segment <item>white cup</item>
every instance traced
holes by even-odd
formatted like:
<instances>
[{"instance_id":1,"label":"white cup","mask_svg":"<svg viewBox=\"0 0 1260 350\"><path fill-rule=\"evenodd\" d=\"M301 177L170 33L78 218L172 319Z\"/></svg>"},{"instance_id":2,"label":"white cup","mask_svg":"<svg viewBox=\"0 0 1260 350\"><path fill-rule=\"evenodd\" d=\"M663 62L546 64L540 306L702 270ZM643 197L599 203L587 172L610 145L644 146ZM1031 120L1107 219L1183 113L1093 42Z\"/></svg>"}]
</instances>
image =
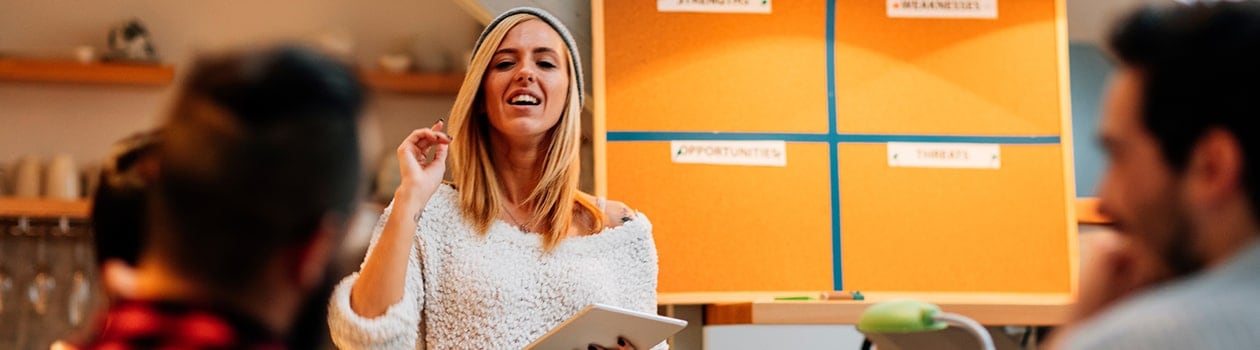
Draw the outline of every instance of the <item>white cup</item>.
<instances>
[{"instance_id":1,"label":"white cup","mask_svg":"<svg viewBox=\"0 0 1260 350\"><path fill-rule=\"evenodd\" d=\"M81 189L80 174L72 157L65 154L59 154L52 158L47 168L45 183L45 189L44 193L46 198L61 200L76 200L80 198Z\"/></svg>"},{"instance_id":2,"label":"white cup","mask_svg":"<svg viewBox=\"0 0 1260 350\"><path fill-rule=\"evenodd\" d=\"M378 65L384 70L391 73L403 73L410 69L411 63L411 59L408 55L392 54L385 55L382 55L378 60Z\"/></svg>"},{"instance_id":3,"label":"white cup","mask_svg":"<svg viewBox=\"0 0 1260 350\"><path fill-rule=\"evenodd\" d=\"M41 165L39 159L31 155L27 155L19 158L14 173L14 196L24 198L36 198L40 196L41 186Z\"/></svg>"}]
</instances>

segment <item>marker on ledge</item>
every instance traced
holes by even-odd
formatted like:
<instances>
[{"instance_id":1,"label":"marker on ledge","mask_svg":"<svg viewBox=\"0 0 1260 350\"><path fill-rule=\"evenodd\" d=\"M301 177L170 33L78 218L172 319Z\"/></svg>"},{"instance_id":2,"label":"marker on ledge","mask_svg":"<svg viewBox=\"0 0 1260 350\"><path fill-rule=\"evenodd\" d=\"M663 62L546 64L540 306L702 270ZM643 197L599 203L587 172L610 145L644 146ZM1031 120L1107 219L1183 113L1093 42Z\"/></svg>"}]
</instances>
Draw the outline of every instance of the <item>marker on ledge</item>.
<instances>
[{"instance_id":1,"label":"marker on ledge","mask_svg":"<svg viewBox=\"0 0 1260 350\"><path fill-rule=\"evenodd\" d=\"M773 300L780 301L795 301L818 300L850 300L861 301L865 299L863 294L859 291L855 291L851 293L840 291L832 291L830 292L823 292L818 296L795 296L777 297Z\"/></svg>"},{"instance_id":2,"label":"marker on ledge","mask_svg":"<svg viewBox=\"0 0 1260 350\"><path fill-rule=\"evenodd\" d=\"M825 300L850 300L861 301L865 299L864 295L859 291L854 291L851 293L840 291L834 291L830 292L822 292L820 299Z\"/></svg>"}]
</instances>

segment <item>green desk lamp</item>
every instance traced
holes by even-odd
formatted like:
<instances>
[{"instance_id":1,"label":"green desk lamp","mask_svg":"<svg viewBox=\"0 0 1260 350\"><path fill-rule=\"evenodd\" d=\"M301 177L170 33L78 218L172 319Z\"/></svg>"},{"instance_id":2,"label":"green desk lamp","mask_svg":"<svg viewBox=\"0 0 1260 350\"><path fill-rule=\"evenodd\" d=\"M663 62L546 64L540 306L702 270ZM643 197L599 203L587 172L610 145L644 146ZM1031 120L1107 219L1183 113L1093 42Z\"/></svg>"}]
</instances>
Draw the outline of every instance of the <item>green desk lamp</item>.
<instances>
[{"instance_id":1,"label":"green desk lamp","mask_svg":"<svg viewBox=\"0 0 1260 350\"><path fill-rule=\"evenodd\" d=\"M976 336L984 350L994 350L995 346L991 335L977 322L967 317L961 315L942 312L938 306L924 302L909 300L882 302L871 306L864 311L858 322L857 329L864 333L911 333L937 331L945 329L950 325L956 326L968 331Z\"/></svg>"}]
</instances>

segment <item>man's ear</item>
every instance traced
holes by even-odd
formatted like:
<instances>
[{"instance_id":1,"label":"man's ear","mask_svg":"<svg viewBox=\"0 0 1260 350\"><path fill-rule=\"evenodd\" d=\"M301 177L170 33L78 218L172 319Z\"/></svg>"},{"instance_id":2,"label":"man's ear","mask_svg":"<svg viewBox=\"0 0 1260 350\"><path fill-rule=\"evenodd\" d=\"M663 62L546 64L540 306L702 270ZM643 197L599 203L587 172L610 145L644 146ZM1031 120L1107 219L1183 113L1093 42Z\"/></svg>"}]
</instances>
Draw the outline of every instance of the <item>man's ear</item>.
<instances>
[{"instance_id":1,"label":"man's ear","mask_svg":"<svg viewBox=\"0 0 1260 350\"><path fill-rule=\"evenodd\" d=\"M1214 209L1232 200L1232 196L1243 194L1242 181L1244 168L1241 144L1234 134L1223 129L1215 128L1208 131L1195 145L1189 158L1186 171L1186 177L1188 188L1187 198L1195 205L1208 209Z\"/></svg>"},{"instance_id":2,"label":"man's ear","mask_svg":"<svg viewBox=\"0 0 1260 350\"><path fill-rule=\"evenodd\" d=\"M343 215L333 214L326 214L311 236L298 252L294 275L299 286L304 289L310 289L316 287L325 280L325 274L332 259L340 248L346 221Z\"/></svg>"},{"instance_id":3,"label":"man's ear","mask_svg":"<svg viewBox=\"0 0 1260 350\"><path fill-rule=\"evenodd\" d=\"M109 297L113 298L126 299L135 297L136 282L135 271L134 267L119 259L110 258L103 261L100 267L100 277L104 291Z\"/></svg>"}]
</instances>

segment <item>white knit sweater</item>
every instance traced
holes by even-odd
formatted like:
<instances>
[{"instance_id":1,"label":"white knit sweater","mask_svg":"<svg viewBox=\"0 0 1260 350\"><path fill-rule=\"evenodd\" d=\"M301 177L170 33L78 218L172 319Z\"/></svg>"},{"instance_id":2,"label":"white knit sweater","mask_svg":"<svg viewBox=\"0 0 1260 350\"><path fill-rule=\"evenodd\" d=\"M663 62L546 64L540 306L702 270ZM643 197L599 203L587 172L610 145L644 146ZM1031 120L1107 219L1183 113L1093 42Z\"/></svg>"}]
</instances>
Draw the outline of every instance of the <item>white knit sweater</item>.
<instances>
[{"instance_id":1,"label":"white knit sweater","mask_svg":"<svg viewBox=\"0 0 1260 350\"><path fill-rule=\"evenodd\" d=\"M479 235L459 212L457 191L442 185L431 199L420 220L409 262L403 298L383 315L370 319L359 316L349 306L349 296L358 274L349 275L337 287L330 302L329 324L334 344L343 349L521 349L589 304L602 303L655 314L658 260L649 222L641 213L620 227L605 230L595 235L565 238L551 253L544 252L540 235L523 232L503 221L496 221L485 236ZM375 229L368 252L373 250L392 206L385 210ZM606 342L615 345L615 338Z\"/></svg>"}]
</instances>

